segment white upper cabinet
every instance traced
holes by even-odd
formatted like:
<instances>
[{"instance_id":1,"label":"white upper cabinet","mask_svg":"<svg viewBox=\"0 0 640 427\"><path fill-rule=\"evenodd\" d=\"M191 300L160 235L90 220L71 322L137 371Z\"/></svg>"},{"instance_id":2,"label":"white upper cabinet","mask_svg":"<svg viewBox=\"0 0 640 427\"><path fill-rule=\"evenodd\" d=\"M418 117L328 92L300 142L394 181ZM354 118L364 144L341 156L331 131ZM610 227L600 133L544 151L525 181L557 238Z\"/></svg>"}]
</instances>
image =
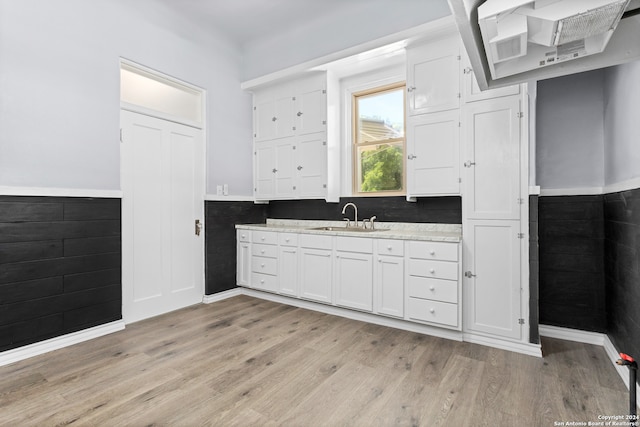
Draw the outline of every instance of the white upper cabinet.
<instances>
[{"instance_id":1,"label":"white upper cabinet","mask_svg":"<svg viewBox=\"0 0 640 427\"><path fill-rule=\"evenodd\" d=\"M254 196L259 200L309 198L324 198L327 194L327 137L326 126L327 122L326 77L325 73L316 73L291 82L256 91L254 97Z\"/></svg>"},{"instance_id":2,"label":"white upper cabinet","mask_svg":"<svg viewBox=\"0 0 640 427\"><path fill-rule=\"evenodd\" d=\"M460 124L459 109L409 117L407 125L407 196L442 195L455 195L460 193L460 161L459 157L460 137Z\"/></svg>"},{"instance_id":3,"label":"white upper cabinet","mask_svg":"<svg viewBox=\"0 0 640 427\"><path fill-rule=\"evenodd\" d=\"M520 96L513 96L493 99L467 104L465 108L465 153L463 157L463 180L467 183L463 200L464 218L469 219L484 219L505 220L520 219L521 198L520 193Z\"/></svg>"},{"instance_id":4,"label":"white upper cabinet","mask_svg":"<svg viewBox=\"0 0 640 427\"><path fill-rule=\"evenodd\" d=\"M463 97L465 102L472 102L487 99L520 94L520 85L515 85L482 91L481 91L477 83L473 69L466 54L463 54L462 75L463 73Z\"/></svg>"},{"instance_id":5,"label":"white upper cabinet","mask_svg":"<svg viewBox=\"0 0 640 427\"><path fill-rule=\"evenodd\" d=\"M407 115L414 115L455 109L459 108L461 92L460 87L460 50L458 37L451 37L444 40L439 40L415 47L407 48Z\"/></svg>"}]
</instances>

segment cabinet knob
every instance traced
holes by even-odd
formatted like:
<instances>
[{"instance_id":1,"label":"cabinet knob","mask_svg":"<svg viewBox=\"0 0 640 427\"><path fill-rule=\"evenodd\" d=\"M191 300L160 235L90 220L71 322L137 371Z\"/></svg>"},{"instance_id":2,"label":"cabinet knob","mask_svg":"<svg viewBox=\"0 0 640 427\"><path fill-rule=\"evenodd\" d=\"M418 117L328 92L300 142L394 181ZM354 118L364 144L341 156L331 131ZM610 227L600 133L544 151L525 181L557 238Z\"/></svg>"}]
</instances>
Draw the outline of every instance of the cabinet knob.
<instances>
[{"instance_id":1,"label":"cabinet knob","mask_svg":"<svg viewBox=\"0 0 640 427\"><path fill-rule=\"evenodd\" d=\"M435 287L434 286L430 286L429 290L432 291L436 290L435 289Z\"/></svg>"},{"instance_id":2,"label":"cabinet knob","mask_svg":"<svg viewBox=\"0 0 640 427\"><path fill-rule=\"evenodd\" d=\"M302 112L298 112L297 115L299 117L303 115L303 113Z\"/></svg>"},{"instance_id":3,"label":"cabinet knob","mask_svg":"<svg viewBox=\"0 0 640 427\"><path fill-rule=\"evenodd\" d=\"M243 234L241 236L241 238L245 239L243 238L247 237Z\"/></svg>"},{"instance_id":4,"label":"cabinet knob","mask_svg":"<svg viewBox=\"0 0 640 427\"><path fill-rule=\"evenodd\" d=\"M434 251L433 249L429 251L429 254L433 256L434 254L435 256L435 249Z\"/></svg>"},{"instance_id":5,"label":"cabinet knob","mask_svg":"<svg viewBox=\"0 0 640 427\"><path fill-rule=\"evenodd\" d=\"M264 284L264 279L261 279L260 282L262 284Z\"/></svg>"},{"instance_id":6,"label":"cabinet knob","mask_svg":"<svg viewBox=\"0 0 640 427\"><path fill-rule=\"evenodd\" d=\"M261 263L261 267L264 268L265 266L265 264L263 263Z\"/></svg>"},{"instance_id":7,"label":"cabinet knob","mask_svg":"<svg viewBox=\"0 0 640 427\"><path fill-rule=\"evenodd\" d=\"M289 238L285 238L285 241L288 242L291 240Z\"/></svg>"},{"instance_id":8,"label":"cabinet knob","mask_svg":"<svg viewBox=\"0 0 640 427\"><path fill-rule=\"evenodd\" d=\"M273 122L277 121L277 117L273 117L272 120Z\"/></svg>"},{"instance_id":9,"label":"cabinet knob","mask_svg":"<svg viewBox=\"0 0 640 427\"><path fill-rule=\"evenodd\" d=\"M261 236L261 240L264 241L265 239L264 235L262 238Z\"/></svg>"},{"instance_id":10,"label":"cabinet knob","mask_svg":"<svg viewBox=\"0 0 640 427\"><path fill-rule=\"evenodd\" d=\"M434 308L430 308L429 312L433 314L434 312L435 314L435 309Z\"/></svg>"},{"instance_id":11,"label":"cabinet knob","mask_svg":"<svg viewBox=\"0 0 640 427\"><path fill-rule=\"evenodd\" d=\"M390 251L392 251L392 246L390 245L386 247L388 248L387 249Z\"/></svg>"},{"instance_id":12,"label":"cabinet knob","mask_svg":"<svg viewBox=\"0 0 640 427\"><path fill-rule=\"evenodd\" d=\"M261 253L264 254L265 252L264 248L262 251L261 249Z\"/></svg>"},{"instance_id":13,"label":"cabinet knob","mask_svg":"<svg viewBox=\"0 0 640 427\"><path fill-rule=\"evenodd\" d=\"M272 171L274 173L276 173L278 171L275 167Z\"/></svg>"},{"instance_id":14,"label":"cabinet knob","mask_svg":"<svg viewBox=\"0 0 640 427\"><path fill-rule=\"evenodd\" d=\"M303 167L299 165L297 168L298 171L299 169L299 171L303 169Z\"/></svg>"},{"instance_id":15,"label":"cabinet knob","mask_svg":"<svg viewBox=\"0 0 640 427\"><path fill-rule=\"evenodd\" d=\"M435 269L433 268L432 268L429 270L431 274L434 274L435 273Z\"/></svg>"}]
</instances>

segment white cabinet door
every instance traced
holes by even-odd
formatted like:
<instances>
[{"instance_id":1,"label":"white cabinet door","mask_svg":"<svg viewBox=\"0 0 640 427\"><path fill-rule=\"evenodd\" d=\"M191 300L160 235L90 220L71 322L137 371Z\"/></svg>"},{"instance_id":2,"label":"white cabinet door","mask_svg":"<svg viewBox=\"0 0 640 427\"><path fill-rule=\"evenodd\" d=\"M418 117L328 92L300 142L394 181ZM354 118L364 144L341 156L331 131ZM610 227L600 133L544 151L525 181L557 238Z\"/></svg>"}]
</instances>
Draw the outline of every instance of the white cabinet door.
<instances>
[{"instance_id":1,"label":"white cabinet door","mask_svg":"<svg viewBox=\"0 0 640 427\"><path fill-rule=\"evenodd\" d=\"M407 92L408 114L411 115L428 113L453 109L457 109L460 104L460 51L458 39L453 37L446 40L442 40L407 50Z\"/></svg>"},{"instance_id":2,"label":"white cabinet door","mask_svg":"<svg viewBox=\"0 0 640 427\"><path fill-rule=\"evenodd\" d=\"M272 142L267 141L254 144L254 153L255 161L254 165L255 181L254 189L255 197L259 199L265 199L275 195L275 183L276 161L275 148Z\"/></svg>"},{"instance_id":3,"label":"white cabinet door","mask_svg":"<svg viewBox=\"0 0 640 427\"><path fill-rule=\"evenodd\" d=\"M276 94L275 105L275 114L274 116L276 120L274 122L276 127L275 136L277 138L286 137L294 135L295 127L295 105L294 96L287 90Z\"/></svg>"},{"instance_id":4,"label":"white cabinet door","mask_svg":"<svg viewBox=\"0 0 640 427\"><path fill-rule=\"evenodd\" d=\"M465 153L462 157L464 169L463 173L464 189L463 207L465 219L484 219L507 220L520 219L520 117L520 96L512 96L486 100L468 104L464 106Z\"/></svg>"},{"instance_id":5,"label":"white cabinet door","mask_svg":"<svg viewBox=\"0 0 640 427\"><path fill-rule=\"evenodd\" d=\"M280 198L293 196L296 192L295 153L294 138L290 137L277 140L273 142L275 149L275 173L273 174L275 181L275 197Z\"/></svg>"},{"instance_id":6,"label":"white cabinet door","mask_svg":"<svg viewBox=\"0 0 640 427\"><path fill-rule=\"evenodd\" d=\"M250 243L242 242L239 241L237 244L237 265L236 278L238 286L250 286L251 264L251 248Z\"/></svg>"},{"instance_id":7,"label":"white cabinet door","mask_svg":"<svg viewBox=\"0 0 640 427\"><path fill-rule=\"evenodd\" d=\"M310 84L301 85L296 94L296 103L295 114L296 124L295 126L297 135L304 135L313 133L324 132L326 128L327 113L326 108L326 92L323 86L314 81Z\"/></svg>"},{"instance_id":8,"label":"white cabinet door","mask_svg":"<svg viewBox=\"0 0 640 427\"><path fill-rule=\"evenodd\" d=\"M444 112L427 114L409 117L407 125L407 193L412 196L440 194L460 194L460 188L460 126L459 109Z\"/></svg>"},{"instance_id":9,"label":"white cabinet door","mask_svg":"<svg viewBox=\"0 0 640 427\"><path fill-rule=\"evenodd\" d=\"M371 254L365 254L340 251L336 253L335 272L335 293L336 297L335 301L336 305L366 311L372 311L373 301L373 263Z\"/></svg>"},{"instance_id":10,"label":"white cabinet door","mask_svg":"<svg viewBox=\"0 0 640 427\"><path fill-rule=\"evenodd\" d=\"M520 92L520 85L515 85L481 91L478 85L472 68L468 59L465 54L463 65L463 97L465 102L472 102L487 99L513 95L518 95Z\"/></svg>"},{"instance_id":11,"label":"white cabinet door","mask_svg":"<svg viewBox=\"0 0 640 427\"><path fill-rule=\"evenodd\" d=\"M466 223L465 233L463 242L465 250L464 261L464 270L473 276L463 278L465 293L464 305L465 309L465 329L513 339L521 339L521 326L519 322L521 315L520 266L520 247L521 241L518 237L520 221L486 221L470 221Z\"/></svg>"},{"instance_id":12,"label":"white cabinet door","mask_svg":"<svg viewBox=\"0 0 640 427\"><path fill-rule=\"evenodd\" d=\"M332 250L301 248L299 260L300 272L300 296L306 299L328 303L332 302Z\"/></svg>"},{"instance_id":13,"label":"white cabinet door","mask_svg":"<svg viewBox=\"0 0 640 427\"><path fill-rule=\"evenodd\" d=\"M276 124L277 119L276 114L276 106L273 97L267 96L254 97L254 135L255 141L264 141L274 139L276 136Z\"/></svg>"},{"instance_id":14,"label":"white cabinet door","mask_svg":"<svg viewBox=\"0 0 640 427\"><path fill-rule=\"evenodd\" d=\"M327 173L327 156L326 133L322 132L298 137L296 145L296 163L295 167L297 174L297 194L301 197L323 197L326 195Z\"/></svg>"},{"instance_id":15,"label":"white cabinet door","mask_svg":"<svg viewBox=\"0 0 640 427\"><path fill-rule=\"evenodd\" d=\"M404 257L390 256L383 256L378 256L375 274L375 311L380 314L401 318L404 316Z\"/></svg>"},{"instance_id":16,"label":"white cabinet door","mask_svg":"<svg viewBox=\"0 0 640 427\"><path fill-rule=\"evenodd\" d=\"M281 246L279 249L278 264L278 290L280 294L292 296L297 296L298 270L298 250L296 247L286 246Z\"/></svg>"}]
</instances>

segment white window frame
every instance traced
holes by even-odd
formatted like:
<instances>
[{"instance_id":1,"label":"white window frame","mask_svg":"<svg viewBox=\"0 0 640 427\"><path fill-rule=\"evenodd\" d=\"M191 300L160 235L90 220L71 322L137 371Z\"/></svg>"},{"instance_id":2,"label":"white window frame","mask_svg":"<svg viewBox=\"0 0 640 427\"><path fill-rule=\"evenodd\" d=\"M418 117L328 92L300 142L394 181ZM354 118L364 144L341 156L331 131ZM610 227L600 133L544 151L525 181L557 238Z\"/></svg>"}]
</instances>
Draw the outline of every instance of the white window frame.
<instances>
[{"instance_id":1,"label":"white window frame","mask_svg":"<svg viewBox=\"0 0 640 427\"><path fill-rule=\"evenodd\" d=\"M406 69L405 65L398 65L382 69L378 69L354 76L346 77L340 81L341 103L340 108L342 113L341 126L341 186L341 197L386 197L397 196L398 193L389 194L379 193L366 194L353 192L353 172L354 166L353 145L353 95L357 93L389 85L406 81Z\"/></svg>"}]
</instances>

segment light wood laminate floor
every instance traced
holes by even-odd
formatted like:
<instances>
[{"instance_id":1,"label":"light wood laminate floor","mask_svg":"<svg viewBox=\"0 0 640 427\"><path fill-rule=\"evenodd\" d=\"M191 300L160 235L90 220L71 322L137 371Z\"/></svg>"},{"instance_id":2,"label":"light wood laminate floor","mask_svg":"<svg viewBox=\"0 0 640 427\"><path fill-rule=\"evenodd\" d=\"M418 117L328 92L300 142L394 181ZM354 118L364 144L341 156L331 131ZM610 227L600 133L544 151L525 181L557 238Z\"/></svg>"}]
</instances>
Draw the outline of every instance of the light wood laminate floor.
<instances>
[{"instance_id":1,"label":"light wood laminate floor","mask_svg":"<svg viewBox=\"0 0 640 427\"><path fill-rule=\"evenodd\" d=\"M629 394L601 347L550 339L543 339L544 359L537 358L472 344L452 341L369 324L243 296L208 305L199 305L127 326L126 330L0 368L0 426L25 426L84 425L88 426L211 425L265 426L272 425L313 426L329 425L388 426L554 426L554 422L597 421L598 415L626 414Z\"/></svg>"}]
</instances>

